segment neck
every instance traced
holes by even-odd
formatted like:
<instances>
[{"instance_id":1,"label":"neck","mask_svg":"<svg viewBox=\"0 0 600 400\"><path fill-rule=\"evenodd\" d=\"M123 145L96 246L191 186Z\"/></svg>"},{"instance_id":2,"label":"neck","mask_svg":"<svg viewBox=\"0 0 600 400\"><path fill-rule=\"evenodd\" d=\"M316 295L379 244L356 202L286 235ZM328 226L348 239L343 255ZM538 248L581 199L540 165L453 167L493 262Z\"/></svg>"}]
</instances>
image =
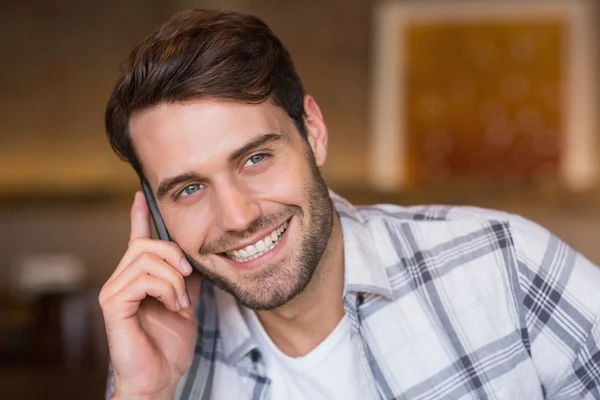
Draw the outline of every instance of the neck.
<instances>
[{"instance_id":1,"label":"neck","mask_svg":"<svg viewBox=\"0 0 600 400\"><path fill-rule=\"evenodd\" d=\"M283 306L274 310L256 312L267 333L283 353L293 357L303 356L311 351L327 337L339 323L344 314L343 302L344 270L343 236L338 213L334 211L334 220L329 242L308 286L301 294Z\"/></svg>"}]
</instances>

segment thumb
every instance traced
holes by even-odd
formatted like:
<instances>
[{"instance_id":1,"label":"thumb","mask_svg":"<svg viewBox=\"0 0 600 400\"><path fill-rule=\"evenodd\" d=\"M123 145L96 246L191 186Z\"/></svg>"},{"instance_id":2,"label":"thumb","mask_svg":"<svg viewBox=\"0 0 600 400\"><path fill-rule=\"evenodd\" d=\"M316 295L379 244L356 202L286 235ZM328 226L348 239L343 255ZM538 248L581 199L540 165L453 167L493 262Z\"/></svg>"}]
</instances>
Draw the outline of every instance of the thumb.
<instances>
[{"instance_id":1,"label":"thumb","mask_svg":"<svg viewBox=\"0 0 600 400\"><path fill-rule=\"evenodd\" d=\"M144 194L138 190L135 195L131 210L130 219L131 217L131 226L130 241L139 238L151 238L151 226L149 210Z\"/></svg>"}]
</instances>

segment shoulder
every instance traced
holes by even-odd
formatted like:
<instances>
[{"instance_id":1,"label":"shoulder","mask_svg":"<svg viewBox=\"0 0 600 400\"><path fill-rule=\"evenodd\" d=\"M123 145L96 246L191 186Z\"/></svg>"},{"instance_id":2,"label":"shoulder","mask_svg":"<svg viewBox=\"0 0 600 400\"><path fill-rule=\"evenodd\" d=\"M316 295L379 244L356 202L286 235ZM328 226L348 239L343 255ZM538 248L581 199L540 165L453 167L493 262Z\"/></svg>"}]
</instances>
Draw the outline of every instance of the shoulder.
<instances>
[{"instance_id":1,"label":"shoulder","mask_svg":"<svg viewBox=\"0 0 600 400\"><path fill-rule=\"evenodd\" d=\"M503 227L508 235L515 240L521 240L525 238L536 238L540 240L547 240L551 233L541 225L520 215L499 210L472 206L465 206L434 204L406 206L392 204L354 205L341 198L334 198L334 203L339 214L343 218L359 224L369 225L384 224L393 229L400 226L411 229L420 230L429 230L434 229L440 232L447 230L449 235L456 234L460 235L461 230L468 231L477 227Z\"/></svg>"},{"instance_id":2,"label":"shoulder","mask_svg":"<svg viewBox=\"0 0 600 400\"><path fill-rule=\"evenodd\" d=\"M368 237L377 248L392 256L387 258L393 260L409 259L415 262L414 257L430 261L420 266L429 269L452 260L455 267L462 267L468 264L478 267L495 265L501 269L514 268L519 264L525 264L543 266L541 261L551 248L569 247L540 224L520 215L498 210L473 206L431 205L404 206L389 204L381 204L365 206L356 206L342 199L334 199L337 211L346 228L353 231L364 232L360 237Z\"/></svg>"}]
</instances>

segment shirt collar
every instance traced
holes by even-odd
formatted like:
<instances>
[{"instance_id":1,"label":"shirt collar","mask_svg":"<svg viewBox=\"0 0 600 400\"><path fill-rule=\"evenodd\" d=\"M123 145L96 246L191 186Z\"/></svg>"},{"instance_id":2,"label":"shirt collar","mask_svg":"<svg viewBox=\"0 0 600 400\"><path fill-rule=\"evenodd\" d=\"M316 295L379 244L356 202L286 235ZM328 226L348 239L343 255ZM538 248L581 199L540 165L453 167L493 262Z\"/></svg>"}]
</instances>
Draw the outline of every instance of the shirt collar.
<instances>
[{"instance_id":1,"label":"shirt collar","mask_svg":"<svg viewBox=\"0 0 600 400\"><path fill-rule=\"evenodd\" d=\"M225 363L232 365L237 363L245 356L253 350L259 347L254 339L240 309L241 306L232 295L215 286L215 301L218 313L220 337L221 340Z\"/></svg>"},{"instance_id":2,"label":"shirt collar","mask_svg":"<svg viewBox=\"0 0 600 400\"><path fill-rule=\"evenodd\" d=\"M385 257L385 252L379 251L390 236L384 222L379 220L367 221L359 210L334 192L330 191L330 195L341 222L343 237L345 273L344 296L350 293L372 294L392 298L392 293L385 266L389 264ZM233 296L215 286L214 295L218 314L220 335L225 363L235 364L259 346L252 336L239 304Z\"/></svg>"},{"instance_id":3,"label":"shirt collar","mask_svg":"<svg viewBox=\"0 0 600 400\"><path fill-rule=\"evenodd\" d=\"M389 241L389 235L388 228L383 220L366 220L362 213L345 199L330 190L330 195L339 216L343 233L344 259L344 271L345 277L344 290L345 294L350 292L379 295L392 299L392 292L385 267L396 261L385 259L389 252L381 251Z\"/></svg>"}]
</instances>

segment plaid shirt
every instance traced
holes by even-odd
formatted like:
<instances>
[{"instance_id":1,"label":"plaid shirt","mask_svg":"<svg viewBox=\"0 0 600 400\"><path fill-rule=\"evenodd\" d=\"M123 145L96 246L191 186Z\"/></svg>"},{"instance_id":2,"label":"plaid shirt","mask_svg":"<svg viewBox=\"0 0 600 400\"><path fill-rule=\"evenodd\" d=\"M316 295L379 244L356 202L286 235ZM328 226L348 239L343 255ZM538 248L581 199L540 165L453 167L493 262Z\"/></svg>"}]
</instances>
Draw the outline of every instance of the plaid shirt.
<instances>
[{"instance_id":1,"label":"plaid shirt","mask_svg":"<svg viewBox=\"0 0 600 400\"><path fill-rule=\"evenodd\" d=\"M600 269L540 226L516 215L470 207L427 206L401 207L388 205L356 207L332 193L332 197L341 220L344 239L345 269L344 308L352 323L352 341L361 361L361 381L371 387L373 399L507 399L600 399L600 323ZM199 324L195 358L190 370L180 379L176 399L269 399L270 381L257 346L233 297L205 281L198 309Z\"/></svg>"}]
</instances>

